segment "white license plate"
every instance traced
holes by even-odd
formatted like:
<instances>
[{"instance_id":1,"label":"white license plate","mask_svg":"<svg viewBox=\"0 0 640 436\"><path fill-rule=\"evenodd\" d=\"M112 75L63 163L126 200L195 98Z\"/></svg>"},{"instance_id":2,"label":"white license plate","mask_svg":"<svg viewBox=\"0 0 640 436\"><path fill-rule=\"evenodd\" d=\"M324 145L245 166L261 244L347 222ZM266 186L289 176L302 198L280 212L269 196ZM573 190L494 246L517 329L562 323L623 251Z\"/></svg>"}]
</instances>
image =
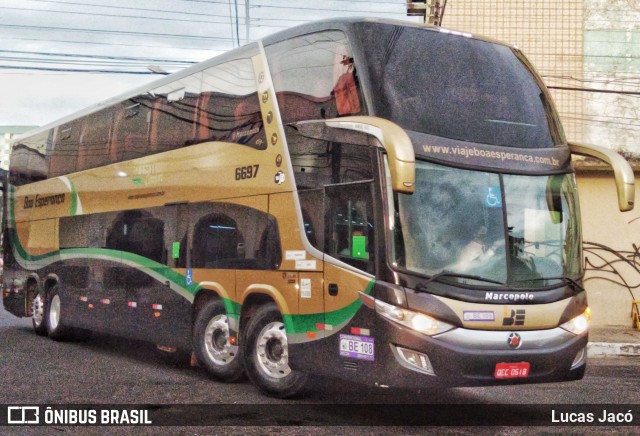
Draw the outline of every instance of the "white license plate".
<instances>
[{"instance_id":1,"label":"white license plate","mask_svg":"<svg viewBox=\"0 0 640 436\"><path fill-rule=\"evenodd\" d=\"M340 356L373 361L375 357L375 350L374 339L370 337L362 336L348 335L340 334Z\"/></svg>"}]
</instances>

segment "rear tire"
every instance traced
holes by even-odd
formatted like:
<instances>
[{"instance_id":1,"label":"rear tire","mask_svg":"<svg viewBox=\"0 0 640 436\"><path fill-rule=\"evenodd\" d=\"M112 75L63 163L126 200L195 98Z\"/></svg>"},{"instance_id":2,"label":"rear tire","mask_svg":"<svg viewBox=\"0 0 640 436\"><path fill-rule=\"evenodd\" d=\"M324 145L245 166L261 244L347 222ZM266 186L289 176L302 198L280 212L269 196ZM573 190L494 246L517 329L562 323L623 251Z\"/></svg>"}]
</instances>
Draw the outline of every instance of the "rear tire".
<instances>
[{"instance_id":1,"label":"rear tire","mask_svg":"<svg viewBox=\"0 0 640 436\"><path fill-rule=\"evenodd\" d=\"M245 340L243 344L245 365L249 378L264 394L279 398L285 398L302 395L309 387L309 378L308 374L290 369L288 361L288 341L282 318L275 303L269 303L259 308L249 320L246 327Z\"/></svg>"},{"instance_id":2,"label":"rear tire","mask_svg":"<svg viewBox=\"0 0 640 436\"><path fill-rule=\"evenodd\" d=\"M38 292L34 297L32 301L32 323L35 333L40 336L47 336L46 308L46 300L42 292Z\"/></svg>"},{"instance_id":3,"label":"rear tire","mask_svg":"<svg viewBox=\"0 0 640 436\"><path fill-rule=\"evenodd\" d=\"M243 377L244 371L240 346L230 344L229 323L225 307L222 301L214 299L209 301L198 312L194 326L194 350L199 362L212 376L221 381L228 382L234 382Z\"/></svg>"},{"instance_id":4,"label":"rear tire","mask_svg":"<svg viewBox=\"0 0 640 436\"><path fill-rule=\"evenodd\" d=\"M46 306L46 313L45 322L49 337L50 338L57 341L60 340L68 339L71 331L63 324L63 311L62 300L60 294L60 289L59 285L55 285L50 291Z\"/></svg>"}]
</instances>

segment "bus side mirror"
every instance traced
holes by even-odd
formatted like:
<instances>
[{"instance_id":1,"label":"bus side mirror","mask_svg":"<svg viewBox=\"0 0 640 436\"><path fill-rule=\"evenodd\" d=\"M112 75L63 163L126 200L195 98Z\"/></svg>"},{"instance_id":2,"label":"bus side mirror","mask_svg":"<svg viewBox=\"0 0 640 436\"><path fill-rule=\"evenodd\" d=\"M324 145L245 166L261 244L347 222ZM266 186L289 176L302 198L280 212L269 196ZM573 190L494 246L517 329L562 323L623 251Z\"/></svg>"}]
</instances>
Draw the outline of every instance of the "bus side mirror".
<instances>
[{"instance_id":1,"label":"bus side mirror","mask_svg":"<svg viewBox=\"0 0 640 436\"><path fill-rule=\"evenodd\" d=\"M385 119L369 116L354 116L322 120L301 121L292 125L299 134L307 138L372 146L383 146L387 153L393 191L410 194L414 193L415 183L415 154L411 140L405 131L398 125Z\"/></svg>"},{"instance_id":2,"label":"bus side mirror","mask_svg":"<svg viewBox=\"0 0 640 436\"><path fill-rule=\"evenodd\" d=\"M635 188L635 180L633 171L628 162L616 152L602 147L578 143L568 143L570 150L574 154L592 157L607 163L611 166L614 172L620 211L629 211L634 208Z\"/></svg>"},{"instance_id":3,"label":"bus side mirror","mask_svg":"<svg viewBox=\"0 0 640 436\"><path fill-rule=\"evenodd\" d=\"M410 194L414 193L415 183L415 155L412 142L405 131L398 125L390 121L380 118L369 116L354 116L326 120L325 124L330 127L355 131L374 136L383 146L387 152L393 191Z\"/></svg>"}]
</instances>

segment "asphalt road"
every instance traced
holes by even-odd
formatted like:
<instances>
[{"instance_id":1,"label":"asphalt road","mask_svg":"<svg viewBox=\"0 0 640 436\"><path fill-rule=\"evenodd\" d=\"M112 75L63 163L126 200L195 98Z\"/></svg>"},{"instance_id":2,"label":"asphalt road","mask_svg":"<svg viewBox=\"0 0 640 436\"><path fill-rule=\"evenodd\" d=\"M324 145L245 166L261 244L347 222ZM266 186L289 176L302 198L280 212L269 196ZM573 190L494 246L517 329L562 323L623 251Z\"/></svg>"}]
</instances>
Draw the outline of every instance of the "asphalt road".
<instances>
[{"instance_id":1,"label":"asphalt road","mask_svg":"<svg viewBox=\"0 0 640 436\"><path fill-rule=\"evenodd\" d=\"M219 383L210 379L201 368L191 368L186 359L173 360L150 344L95 334L91 340L80 342L57 342L37 336L32 331L30 320L15 318L0 309L0 404L120 404L165 405L160 416L177 418L181 426L186 422L184 414L191 414L195 423L220 424L215 433L235 433L239 425L243 433L266 434L301 434L305 433L334 434L338 428L350 432L349 427L324 427L335 425L345 426L360 425L359 432L375 434L392 430L381 425L391 424L404 433L420 433L424 427L412 427L411 418L429 411L436 414L445 412L449 418L457 413L509 413L500 431L509 434L532 431L532 427L517 429L518 419L527 424L527 415L541 414L536 405L570 405L568 411L602 410L613 406L638 403L640 388L640 358L603 358L590 360L586 376L582 381L556 384L429 390L405 390L383 389L334 380L319 380L314 389L307 397L294 400L279 400L263 396L247 381L234 384ZM211 427L182 427L171 429L171 433L196 434L210 434ZM47 434L47 427L29 430L35 434ZM110 427L112 433L126 432L124 427ZM634 422L640 424L640 409L636 407ZM602 431L604 427L588 427L588 431ZM495 429L483 428L483 432L492 433ZM483 405L497 405L493 408L482 409ZM623 427L623 431L634 431L629 427ZM203 421L199 420L204 415L209 417ZM83 427L80 434L90 429ZM458 432L448 427L447 432ZM466 423L461 414L460 423ZM445 427L436 427L441 433Z\"/></svg>"}]
</instances>

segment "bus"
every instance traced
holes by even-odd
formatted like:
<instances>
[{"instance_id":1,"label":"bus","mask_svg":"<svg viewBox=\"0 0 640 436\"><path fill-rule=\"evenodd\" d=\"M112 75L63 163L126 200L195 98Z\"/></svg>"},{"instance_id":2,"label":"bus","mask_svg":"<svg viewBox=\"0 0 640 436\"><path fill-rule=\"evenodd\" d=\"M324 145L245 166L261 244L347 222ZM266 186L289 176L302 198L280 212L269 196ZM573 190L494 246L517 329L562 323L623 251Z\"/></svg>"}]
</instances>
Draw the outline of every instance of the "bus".
<instances>
[{"instance_id":1,"label":"bus","mask_svg":"<svg viewBox=\"0 0 640 436\"><path fill-rule=\"evenodd\" d=\"M231 383L246 375L263 394L283 398L302 394L317 375L385 387L471 386L570 381L584 377L590 312L583 283L580 212L571 155L587 155L607 162L614 170L620 210L633 208L634 175L624 158L602 147L568 143L550 95L540 77L518 48L471 34L402 21L360 18L319 21L295 27L238 48L33 131L14 142L5 196L4 251L5 271L4 308L18 317L31 317L35 333L59 341L94 331L189 351L214 379Z\"/></svg>"}]
</instances>

